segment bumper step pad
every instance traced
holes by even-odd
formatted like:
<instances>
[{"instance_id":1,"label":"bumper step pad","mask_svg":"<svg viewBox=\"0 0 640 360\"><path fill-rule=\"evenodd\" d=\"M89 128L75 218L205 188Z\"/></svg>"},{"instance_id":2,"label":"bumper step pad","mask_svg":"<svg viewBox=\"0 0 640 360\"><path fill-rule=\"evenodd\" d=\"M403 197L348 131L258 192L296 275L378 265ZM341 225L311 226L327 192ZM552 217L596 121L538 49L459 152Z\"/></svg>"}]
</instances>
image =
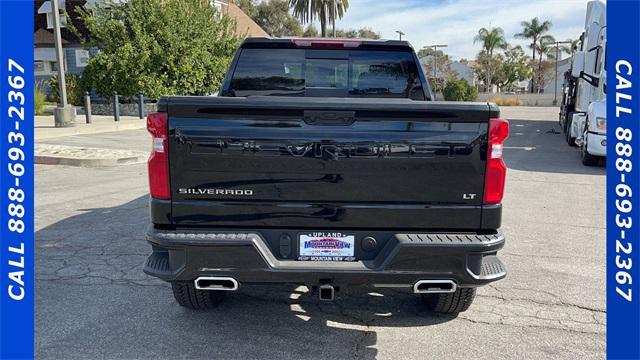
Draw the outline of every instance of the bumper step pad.
<instances>
[{"instance_id":1,"label":"bumper step pad","mask_svg":"<svg viewBox=\"0 0 640 360\"><path fill-rule=\"evenodd\" d=\"M502 278L506 276L507 271L505 266L499 258L495 255L490 255L482 257L482 264L480 270L480 274L476 274L468 269L469 273L477 280L492 280Z\"/></svg>"},{"instance_id":2,"label":"bumper step pad","mask_svg":"<svg viewBox=\"0 0 640 360\"><path fill-rule=\"evenodd\" d=\"M171 275L172 273L169 263L169 256L168 252L164 251L154 251L147 259L144 266L143 270L148 273L156 273L166 275Z\"/></svg>"},{"instance_id":3,"label":"bumper step pad","mask_svg":"<svg viewBox=\"0 0 640 360\"><path fill-rule=\"evenodd\" d=\"M500 233L484 235L472 234L452 234L448 233L444 234L432 233L434 234L397 234L395 235L399 242L404 243L430 244L437 245L487 245L504 241L504 235Z\"/></svg>"}]
</instances>

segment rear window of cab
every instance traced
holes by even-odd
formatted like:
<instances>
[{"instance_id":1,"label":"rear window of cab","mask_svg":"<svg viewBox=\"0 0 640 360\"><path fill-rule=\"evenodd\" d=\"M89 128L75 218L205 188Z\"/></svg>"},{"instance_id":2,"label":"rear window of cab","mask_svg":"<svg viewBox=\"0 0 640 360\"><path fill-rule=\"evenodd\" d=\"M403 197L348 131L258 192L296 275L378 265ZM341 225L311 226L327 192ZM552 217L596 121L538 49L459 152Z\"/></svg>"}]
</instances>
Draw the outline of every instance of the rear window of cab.
<instances>
[{"instance_id":1,"label":"rear window of cab","mask_svg":"<svg viewBox=\"0 0 640 360\"><path fill-rule=\"evenodd\" d=\"M266 95L271 96L325 96L348 97L377 97L410 98L424 101L424 93L413 53L405 51L351 50L270 49L248 48L241 51L230 82L229 95L236 96Z\"/></svg>"}]
</instances>

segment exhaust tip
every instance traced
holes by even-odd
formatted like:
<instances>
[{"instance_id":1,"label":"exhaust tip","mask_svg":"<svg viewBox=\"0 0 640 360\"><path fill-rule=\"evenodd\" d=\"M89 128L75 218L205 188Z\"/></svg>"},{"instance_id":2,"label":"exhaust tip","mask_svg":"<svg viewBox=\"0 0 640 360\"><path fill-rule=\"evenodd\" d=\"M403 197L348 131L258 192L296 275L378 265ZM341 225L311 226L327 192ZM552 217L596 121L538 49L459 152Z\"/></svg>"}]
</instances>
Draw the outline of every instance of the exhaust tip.
<instances>
[{"instance_id":1,"label":"exhaust tip","mask_svg":"<svg viewBox=\"0 0 640 360\"><path fill-rule=\"evenodd\" d=\"M452 293L456 291L457 287L456 282L452 280L420 280L414 284L413 289L414 293L419 293L423 294L430 293Z\"/></svg>"},{"instance_id":2,"label":"exhaust tip","mask_svg":"<svg viewBox=\"0 0 640 360\"><path fill-rule=\"evenodd\" d=\"M230 277L221 277L203 276L197 278L194 282L196 290L210 290L229 291L233 291L238 290L239 284L234 278Z\"/></svg>"},{"instance_id":3,"label":"exhaust tip","mask_svg":"<svg viewBox=\"0 0 640 360\"><path fill-rule=\"evenodd\" d=\"M330 285L324 284L326 285L321 285L319 288L319 299L323 301L333 301L335 297L335 288L331 285Z\"/></svg>"}]
</instances>

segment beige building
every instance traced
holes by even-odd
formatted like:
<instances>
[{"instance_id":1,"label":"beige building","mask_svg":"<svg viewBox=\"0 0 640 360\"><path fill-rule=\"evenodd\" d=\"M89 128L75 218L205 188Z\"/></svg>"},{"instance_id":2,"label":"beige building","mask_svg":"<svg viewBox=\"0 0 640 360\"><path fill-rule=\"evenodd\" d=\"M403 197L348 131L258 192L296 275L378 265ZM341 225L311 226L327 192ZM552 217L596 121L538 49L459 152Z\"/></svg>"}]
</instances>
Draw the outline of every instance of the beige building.
<instances>
[{"instance_id":1,"label":"beige building","mask_svg":"<svg viewBox=\"0 0 640 360\"><path fill-rule=\"evenodd\" d=\"M236 24L236 35L245 35L248 37L266 37L271 36L265 31L237 6L233 2L227 1L215 0L214 5L224 14L235 20Z\"/></svg>"}]
</instances>

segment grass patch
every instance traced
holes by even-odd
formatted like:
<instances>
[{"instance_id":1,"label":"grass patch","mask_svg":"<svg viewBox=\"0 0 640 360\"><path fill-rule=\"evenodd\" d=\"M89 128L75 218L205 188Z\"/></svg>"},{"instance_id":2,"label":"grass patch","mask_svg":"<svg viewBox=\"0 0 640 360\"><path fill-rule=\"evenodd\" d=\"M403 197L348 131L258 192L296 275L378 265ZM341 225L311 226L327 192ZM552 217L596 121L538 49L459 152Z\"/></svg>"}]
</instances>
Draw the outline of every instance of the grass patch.
<instances>
[{"instance_id":1,"label":"grass patch","mask_svg":"<svg viewBox=\"0 0 640 360\"><path fill-rule=\"evenodd\" d=\"M494 103L499 106L518 106L522 105L521 101L519 99L515 98L511 98L494 97L496 98L491 98L489 101Z\"/></svg>"},{"instance_id":2,"label":"grass patch","mask_svg":"<svg viewBox=\"0 0 640 360\"><path fill-rule=\"evenodd\" d=\"M36 115L42 115L45 113L46 95L41 89L36 88L34 92L34 111Z\"/></svg>"}]
</instances>

